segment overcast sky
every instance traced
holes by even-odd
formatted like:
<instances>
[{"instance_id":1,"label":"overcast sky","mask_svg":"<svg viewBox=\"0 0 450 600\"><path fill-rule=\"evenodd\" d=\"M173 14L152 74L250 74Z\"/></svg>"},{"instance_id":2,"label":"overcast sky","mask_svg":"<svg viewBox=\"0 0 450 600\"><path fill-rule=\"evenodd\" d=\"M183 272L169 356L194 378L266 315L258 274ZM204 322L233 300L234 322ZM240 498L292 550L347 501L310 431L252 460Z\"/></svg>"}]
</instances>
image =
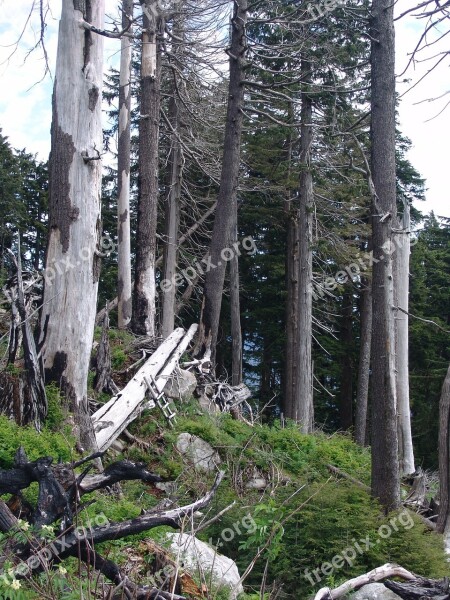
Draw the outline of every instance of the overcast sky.
<instances>
[{"instance_id":1,"label":"overcast sky","mask_svg":"<svg viewBox=\"0 0 450 600\"><path fill-rule=\"evenodd\" d=\"M44 63L41 51L33 52L24 63L26 51L35 44L39 33L39 22L37 11L25 27L32 0L0 0L0 90L0 126L14 148L25 148L45 160L48 156L50 144L51 104L52 81L48 75L43 81ZM417 203L417 207L424 212L434 210L436 214L450 217L450 188L449 183L450 159L450 106L440 115L436 116L450 99L449 60L443 63L422 82L402 97L399 109L401 132L412 140L413 146L408 157L427 182L427 199L425 203ZM396 23L398 91L401 95L422 77L434 62L426 61L409 68L405 75L400 76L408 62L408 55L414 49L425 23L411 17L406 17ZM60 0L48 0L53 12L47 15L46 45L50 66L53 73L57 43L57 34ZM106 40L106 62L116 61L119 42L115 40ZM396 13L399 14L411 6L411 0L397 0ZM421 57L425 59L449 48L433 46ZM14 44L24 29L21 45L13 55ZM435 102L426 101L448 94ZM112 7L117 3L107 0L107 5Z\"/></svg>"}]
</instances>

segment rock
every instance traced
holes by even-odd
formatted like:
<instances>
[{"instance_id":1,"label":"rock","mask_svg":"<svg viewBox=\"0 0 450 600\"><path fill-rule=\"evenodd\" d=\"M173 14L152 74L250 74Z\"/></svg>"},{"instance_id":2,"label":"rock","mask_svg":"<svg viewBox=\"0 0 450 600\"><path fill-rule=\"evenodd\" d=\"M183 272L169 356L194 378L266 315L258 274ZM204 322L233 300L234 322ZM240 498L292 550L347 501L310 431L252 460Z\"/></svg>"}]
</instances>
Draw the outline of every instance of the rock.
<instances>
[{"instance_id":1,"label":"rock","mask_svg":"<svg viewBox=\"0 0 450 600\"><path fill-rule=\"evenodd\" d=\"M215 412L213 413L220 412L220 408L217 405L212 399L212 398L207 395L204 393L199 396L198 400L199 404L203 411L208 413Z\"/></svg>"},{"instance_id":2,"label":"rock","mask_svg":"<svg viewBox=\"0 0 450 600\"><path fill-rule=\"evenodd\" d=\"M167 533L167 538L170 542L170 550L173 554L176 561L179 556L180 564L194 576L198 576L202 582L206 578L207 584L211 573L214 585L219 585L228 586L233 592L230 596L230 600L235 600L239 594L243 593L243 588L241 583L237 587L240 577L238 569L234 561L227 557L217 553L215 549L209 545L188 534L174 533Z\"/></svg>"},{"instance_id":3,"label":"rock","mask_svg":"<svg viewBox=\"0 0 450 600\"><path fill-rule=\"evenodd\" d=\"M267 481L258 470L254 467L252 477L248 481L245 486L247 489L251 489L260 490L267 488Z\"/></svg>"},{"instance_id":4,"label":"rock","mask_svg":"<svg viewBox=\"0 0 450 600\"><path fill-rule=\"evenodd\" d=\"M197 436L186 433L182 433L178 436L176 446L179 452L183 455L193 464L194 468L198 470L211 472L216 470L216 466L220 464L221 461L219 456L209 444Z\"/></svg>"},{"instance_id":5,"label":"rock","mask_svg":"<svg viewBox=\"0 0 450 600\"><path fill-rule=\"evenodd\" d=\"M197 386L197 380L194 374L189 371L181 369L177 369L168 380L163 391L165 395L174 400L186 400L190 398Z\"/></svg>"},{"instance_id":6,"label":"rock","mask_svg":"<svg viewBox=\"0 0 450 600\"><path fill-rule=\"evenodd\" d=\"M402 600L399 596L393 592L389 590L381 583L373 583L364 586L355 593L350 596L350 600Z\"/></svg>"}]
</instances>

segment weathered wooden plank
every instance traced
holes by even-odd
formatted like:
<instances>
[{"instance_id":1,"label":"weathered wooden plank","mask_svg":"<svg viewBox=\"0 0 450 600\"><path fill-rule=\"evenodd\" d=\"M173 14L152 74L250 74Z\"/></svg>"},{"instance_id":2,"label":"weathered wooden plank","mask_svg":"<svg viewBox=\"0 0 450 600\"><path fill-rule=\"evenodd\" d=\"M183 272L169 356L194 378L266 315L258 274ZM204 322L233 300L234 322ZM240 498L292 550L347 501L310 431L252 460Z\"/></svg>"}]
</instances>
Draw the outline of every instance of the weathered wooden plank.
<instances>
[{"instance_id":1,"label":"weathered wooden plank","mask_svg":"<svg viewBox=\"0 0 450 600\"><path fill-rule=\"evenodd\" d=\"M192 324L184 337L173 353L163 370L160 372L156 381L156 386L159 392L162 392L168 380L177 366L181 357L188 347L198 329L198 324Z\"/></svg>"},{"instance_id":2,"label":"weathered wooden plank","mask_svg":"<svg viewBox=\"0 0 450 600\"><path fill-rule=\"evenodd\" d=\"M186 332L181 328L177 328L159 347L135 375L120 393L115 396L92 415L92 418L98 449L102 451L107 449L126 427L132 421L137 417L141 410L141 406L145 398L147 387L145 383L145 377L156 379L165 366L171 355L180 342Z\"/></svg>"}]
</instances>

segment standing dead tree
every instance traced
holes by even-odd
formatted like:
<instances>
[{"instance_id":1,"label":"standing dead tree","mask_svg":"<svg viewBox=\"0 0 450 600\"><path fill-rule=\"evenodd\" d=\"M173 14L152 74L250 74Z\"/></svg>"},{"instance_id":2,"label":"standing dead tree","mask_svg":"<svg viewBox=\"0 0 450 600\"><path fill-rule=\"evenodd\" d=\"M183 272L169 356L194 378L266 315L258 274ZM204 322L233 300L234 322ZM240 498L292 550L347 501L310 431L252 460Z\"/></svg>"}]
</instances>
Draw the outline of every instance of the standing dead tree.
<instances>
[{"instance_id":1,"label":"standing dead tree","mask_svg":"<svg viewBox=\"0 0 450 600\"><path fill-rule=\"evenodd\" d=\"M47 402L42 365L38 355L26 305L20 249L20 238L18 244L17 257L8 249L16 269L16 285L11 286L9 296L11 303L11 319L9 361L13 363L21 343L23 350L24 370L18 382L11 387L9 391L3 389L4 397L2 401L2 408L9 405L17 422L24 424L32 423L39 430L47 414Z\"/></svg>"}]
</instances>

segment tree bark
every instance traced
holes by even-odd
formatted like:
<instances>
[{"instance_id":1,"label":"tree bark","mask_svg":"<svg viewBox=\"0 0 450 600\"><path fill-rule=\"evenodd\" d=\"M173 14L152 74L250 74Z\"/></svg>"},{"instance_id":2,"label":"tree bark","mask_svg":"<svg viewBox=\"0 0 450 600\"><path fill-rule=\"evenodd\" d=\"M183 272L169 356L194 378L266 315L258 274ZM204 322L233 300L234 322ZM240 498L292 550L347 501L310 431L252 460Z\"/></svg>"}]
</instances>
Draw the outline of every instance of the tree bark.
<instances>
[{"instance_id":1,"label":"tree bark","mask_svg":"<svg viewBox=\"0 0 450 600\"><path fill-rule=\"evenodd\" d=\"M293 404L286 413L286 417L296 420L304 433L310 433L313 428L314 419L313 396L312 341L312 233L313 215L313 187L310 152L313 138L312 119L312 101L307 89L302 94L300 152L300 165L298 235L299 247L298 270L298 323L296 348L297 376L294 381ZM306 87L311 80L311 66L309 62L303 59L301 65L303 81Z\"/></svg>"},{"instance_id":2,"label":"tree bark","mask_svg":"<svg viewBox=\"0 0 450 600\"><path fill-rule=\"evenodd\" d=\"M341 361L341 383L339 408L340 420L340 426L342 430L348 431L353 427L353 364L351 354L353 339L352 329L353 313L353 296L352 291L347 289L344 294L343 300L340 337L343 353Z\"/></svg>"},{"instance_id":3,"label":"tree bark","mask_svg":"<svg viewBox=\"0 0 450 600\"><path fill-rule=\"evenodd\" d=\"M232 385L237 386L241 384L243 374L242 370L243 348L240 308L240 291L239 262L238 253L235 252L230 262L230 297L232 352ZM234 221L232 229L231 246L238 241L237 214L237 204L235 201L234 212Z\"/></svg>"},{"instance_id":4,"label":"tree bark","mask_svg":"<svg viewBox=\"0 0 450 600\"><path fill-rule=\"evenodd\" d=\"M298 298L299 248L298 205L297 200L289 187L286 191L286 198L284 206L286 221L287 236L286 240L286 288L287 292L286 305L286 354L284 378L283 410L284 414L291 413L294 400L295 381L298 376L297 354L298 324L298 313L299 305ZM289 133L288 156L288 182L291 178L293 143L293 130L291 126ZM290 125L294 123L294 112L292 103L289 103L288 109Z\"/></svg>"},{"instance_id":5,"label":"tree bark","mask_svg":"<svg viewBox=\"0 0 450 600\"><path fill-rule=\"evenodd\" d=\"M439 514L437 524L437 532L448 534L450 518L449 520L450 508L450 454L449 450L450 438L450 368L449 366L444 382L441 394L439 413L439 471L440 493Z\"/></svg>"},{"instance_id":6,"label":"tree bark","mask_svg":"<svg viewBox=\"0 0 450 600\"><path fill-rule=\"evenodd\" d=\"M228 52L230 59L230 70L228 103L220 185L210 248L210 268L206 267L203 301L196 355L200 357L210 352L212 365L214 366L226 265L225 250L229 241L233 219L233 208L236 197L239 177L240 157L243 118L244 86L243 87L245 57L247 46L246 40L247 0L235 0L231 25L231 44Z\"/></svg>"},{"instance_id":7,"label":"tree bark","mask_svg":"<svg viewBox=\"0 0 450 600\"><path fill-rule=\"evenodd\" d=\"M160 88L161 70L161 55L159 39L161 24L157 2L153 0L142 0L143 12L143 23L141 65L141 99L139 131L139 186L135 275L133 305L132 328L135 333L140 335L155 336L156 304L156 293L155 270L157 211L159 189L158 185L159 159Z\"/></svg>"},{"instance_id":8,"label":"tree bark","mask_svg":"<svg viewBox=\"0 0 450 600\"><path fill-rule=\"evenodd\" d=\"M121 52L119 94L118 160L118 329L124 329L130 324L132 313L132 285L131 262L130 211L130 178L131 96L131 74L132 46L130 37L123 36L121 40ZM122 9L122 28L126 28L133 17L133 0L123 0Z\"/></svg>"},{"instance_id":9,"label":"tree bark","mask_svg":"<svg viewBox=\"0 0 450 600\"><path fill-rule=\"evenodd\" d=\"M358 374L355 415L355 442L363 447L367 442L366 435L370 373L371 351L372 323L372 291L371 282L363 277L362 284L364 288L361 294L360 321L360 342Z\"/></svg>"},{"instance_id":10,"label":"tree bark","mask_svg":"<svg viewBox=\"0 0 450 600\"><path fill-rule=\"evenodd\" d=\"M179 123L179 108L176 96L176 87L174 83L172 90L172 95L169 106L169 118L174 132L171 138L171 145L168 168L169 172L168 176L167 195L165 207L165 225L164 262L163 280L174 283L177 266L181 187L182 179L182 149L178 139ZM176 292L176 285L172 284L163 289L162 298L162 324L161 329L162 337L165 338L173 331L175 324ZM179 38L182 33L178 27L174 33Z\"/></svg>"},{"instance_id":11,"label":"tree bark","mask_svg":"<svg viewBox=\"0 0 450 600\"><path fill-rule=\"evenodd\" d=\"M398 226L400 233L396 233L396 240L394 257L395 277L395 306L402 308L404 312L397 310L395 314L396 334L396 386L398 413L398 428L400 471L403 476L415 473L414 451L412 439L409 388L409 318L407 313L409 309L409 273L410 251L410 204L405 200L403 214Z\"/></svg>"},{"instance_id":12,"label":"tree bark","mask_svg":"<svg viewBox=\"0 0 450 600\"><path fill-rule=\"evenodd\" d=\"M372 495L379 499L386 511L394 510L400 504L400 482L399 478L395 365L394 283L392 253L392 226L396 224L396 169L395 146L395 37L393 19L393 6L390 0L373 0L370 28L371 43L371 104L372 110L371 133L371 160L372 178L375 190L373 202L373 308L372 359Z\"/></svg>"},{"instance_id":13,"label":"tree bark","mask_svg":"<svg viewBox=\"0 0 450 600\"><path fill-rule=\"evenodd\" d=\"M81 443L86 447L95 448L95 440L88 412L87 379L94 328L100 261L96 253L101 241L101 151L102 147L101 96L103 61L103 38L79 26L82 19L102 29L104 16L104 0L92 0L88 4L77 0L64 0L62 6L53 97L53 115L51 137L49 208L49 235L46 259L44 298L40 321L39 344L42 348L46 381L55 381L60 387L75 418Z\"/></svg>"}]
</instances>

